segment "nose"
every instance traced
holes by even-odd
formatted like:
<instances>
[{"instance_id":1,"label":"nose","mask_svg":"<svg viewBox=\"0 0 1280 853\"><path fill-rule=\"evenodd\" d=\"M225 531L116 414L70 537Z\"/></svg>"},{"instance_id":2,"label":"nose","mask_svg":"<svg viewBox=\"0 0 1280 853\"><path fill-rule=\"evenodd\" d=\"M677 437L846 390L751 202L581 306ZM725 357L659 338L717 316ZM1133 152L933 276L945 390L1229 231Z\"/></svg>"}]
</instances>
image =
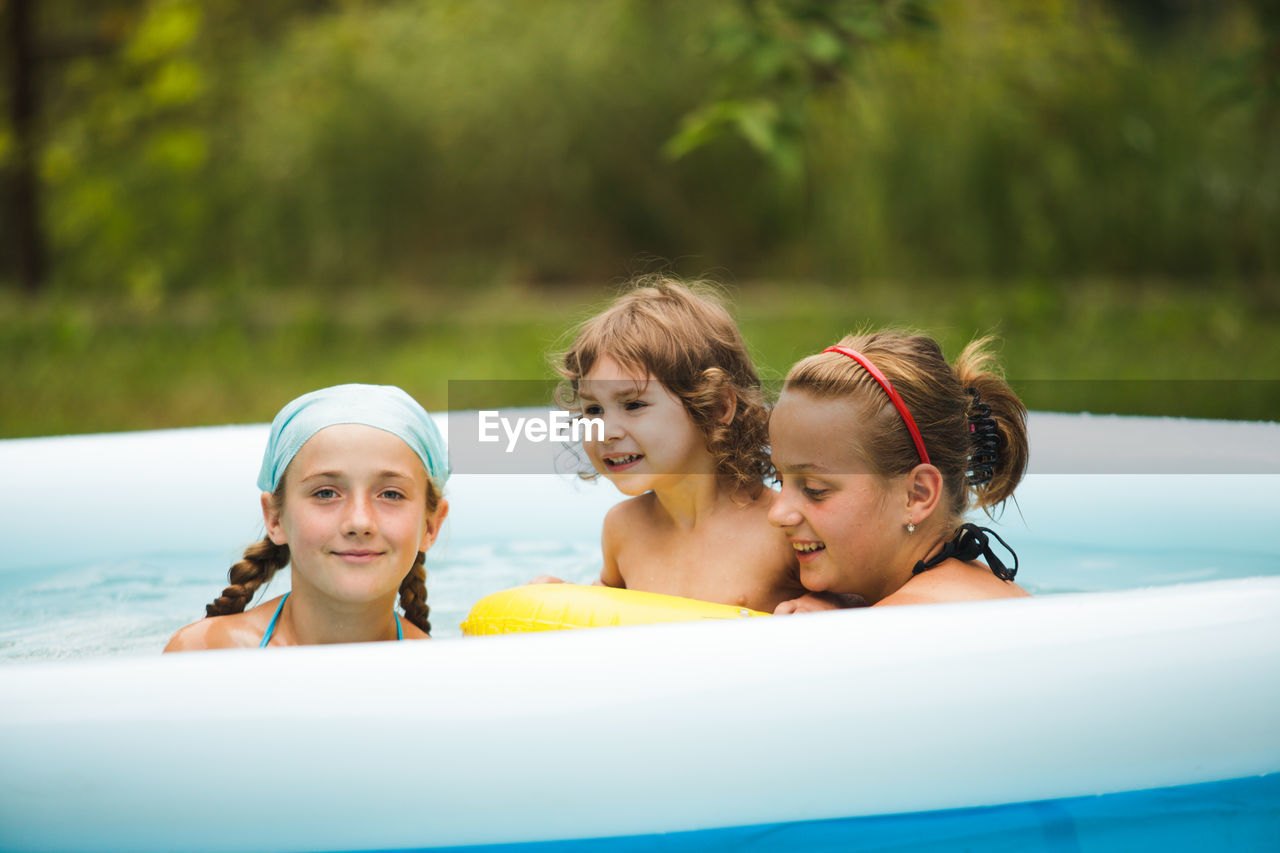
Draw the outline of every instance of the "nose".
<instances>
[{"instance_id":1,"label":"nose","mask_svg":"<svg viewBox=\"0 0 1280 853\"><path fill-rule=\"evenodd\" d=\"M603 440L607 442L616 441L624 437L626 433L622 422L622 418L615 414L606 413L599 416L604 422L603 435Z\"/></svg>"},{"instance_id":2,"label":"nose","mask_svg":"<svg viewBox=\"0 0 1280 853\"><path fill-rule=\"evenodd\" d=\"M373 532L374 525L371 500L367 496L357 493L348 500L346 517L344 521L344 534L354 536L367 536Z\"/></svg>"},{"instance_id":3,"label":"nose","mask_svg":"<svg viewBox=\"0 0 1280 853\"><path fill-rule=\"evenodd\" d=\"M781 490L768 511L767 518L772 525L782 528L797 526L802 520L802 515L794 505L785 486Z\"/></svg>"}]
</instances>

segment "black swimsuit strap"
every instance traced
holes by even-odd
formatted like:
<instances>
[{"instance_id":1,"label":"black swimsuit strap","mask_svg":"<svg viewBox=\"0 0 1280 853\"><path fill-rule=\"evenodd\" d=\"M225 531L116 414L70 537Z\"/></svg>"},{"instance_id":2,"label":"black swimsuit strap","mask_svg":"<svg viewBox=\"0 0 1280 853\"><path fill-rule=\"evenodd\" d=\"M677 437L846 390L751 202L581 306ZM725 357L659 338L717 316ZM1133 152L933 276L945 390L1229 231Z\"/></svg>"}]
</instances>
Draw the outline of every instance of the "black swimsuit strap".
<instances>
[{"instance_id":1,"label":"black swimsuit strap","mask_svg":"<svg viewBox=\"0 0 1280 853\"><path fill-rule=\"evenodd\" d=\"M948 559L954 558L966 562L983 557L992 571L1000 580L1013 581L1018 568L1018 558L1012 548L994 531L966 522L960 528L956 536L945 544L940 552L928 560L918 561L913 569L913 576L938 565ZM1014 567L1009 568L992 552L988 534L996 539L1013 557Z\"/></svg>"}]
</instances>

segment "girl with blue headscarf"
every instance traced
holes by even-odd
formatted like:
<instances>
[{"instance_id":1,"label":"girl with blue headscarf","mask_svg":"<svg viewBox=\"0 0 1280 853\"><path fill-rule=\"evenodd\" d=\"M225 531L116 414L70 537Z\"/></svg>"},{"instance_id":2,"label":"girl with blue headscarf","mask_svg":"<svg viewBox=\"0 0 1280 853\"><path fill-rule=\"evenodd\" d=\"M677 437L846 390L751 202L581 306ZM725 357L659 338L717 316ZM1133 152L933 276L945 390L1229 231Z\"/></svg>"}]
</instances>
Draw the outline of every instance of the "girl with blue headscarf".
<instances>
[{"instance_id":1,"label":"girl with blue headscarf","mask_svg":"<svg viewBox=\"0 0 1280 853\"><path fill-rule=\"evenodd\" d=\"M291 401L274 419L258 479L266 537L248 548L229 573L230 586L207 609L206 618L178 630L164 651L428 638L429 631L424 561L449 510L442 489L449 475L446 447L430 415L404 391L396 387L350 384L317 390ZM286 564L291 567L291 591L246 611L255 592ZM403 623L395 609L396 595L405 614Z\"/></svg>"}]
</instances>

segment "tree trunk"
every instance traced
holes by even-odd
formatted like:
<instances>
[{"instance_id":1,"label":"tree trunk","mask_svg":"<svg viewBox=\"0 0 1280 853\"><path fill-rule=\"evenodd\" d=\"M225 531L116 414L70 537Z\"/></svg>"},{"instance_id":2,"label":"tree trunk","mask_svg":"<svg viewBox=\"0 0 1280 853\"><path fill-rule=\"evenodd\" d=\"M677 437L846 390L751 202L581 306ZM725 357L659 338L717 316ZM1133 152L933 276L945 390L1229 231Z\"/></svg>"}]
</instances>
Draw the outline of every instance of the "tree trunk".
<instances>
[{"instance_id":1,"label":"tree trunk","mask_svg":"<svg viewBox=\"0 0 1280 853\"><path fill-rule=\"evenodd\" d=\"M39 214L38 184L36 176L36 158L37 72L35 66L34 33L34 3L29 0L7 0L7 35L9 43L11 92L11 122L16 142L16 157L10 184L10 217L17 275L24 289L31 293L39 292L44 282L45 260Z\"/></svg>"}]
</instances>

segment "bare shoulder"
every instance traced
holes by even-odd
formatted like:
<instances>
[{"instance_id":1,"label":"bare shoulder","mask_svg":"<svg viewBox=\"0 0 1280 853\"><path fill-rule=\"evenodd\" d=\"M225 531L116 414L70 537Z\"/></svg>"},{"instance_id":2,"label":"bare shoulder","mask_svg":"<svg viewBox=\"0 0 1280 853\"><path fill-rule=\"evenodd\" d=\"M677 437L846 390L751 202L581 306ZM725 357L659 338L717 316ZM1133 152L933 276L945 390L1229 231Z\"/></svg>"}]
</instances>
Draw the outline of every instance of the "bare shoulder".
<instances>
[{"instance_id":1,"label":"bare shoulder","mask_svg":"<svg viewBox=\"0 0 1280 853\"><path fill-rule=\"evenodd\" d=\"M619 555L635 542L643 541L653 522L651 504L653 497L651 493L628 499L614 505L606 514L603 524L601 539L603 563L599 582L605 586L624 589L628 585L619 565Z\"/></svg>"},{"instance_id":2,"label":"bare shoulder","mask_svg":"<svg viewBox=\"0 0 1280 853\"><path fill-rule=\"evenodd\" d=\"M625 500L614 505L606 514L603 524L602 538L607 548L609 544L618 545L654 524L654 497L652 492Z\"/></svg>"},{"instance_id":3,"label":"bare shoulder","mask_svg":"<svg viewBox=\"0 0 1280 853\"><path fill-rule=\"evenodd\" d=\"M1015 583L998 579L988 567L980 563L968 563L957 560L948 560L941 565L915 576L897 591L878 602L876 606L894 606L916 604L958 602L1030 597L1029 593Z\"/></svg>"},{"instance_id":4,"label":"bare shoulder","mask_svg":"<svg viewBox=\"0 0 1280 853\"><path fill-rule=\"evenodd\" d=\"M431 639L431 637L420 629L417 625L402 617L401 623L404 640L416 640Z\"/></svg>"},{"instance_id":5,"label":"bare shoulder","mask_svg":"<svg viewBox=\"0 0 1280 853\"><path fill-rule=\"evenodd\" d=\"M273 609L279 600L271 600L242 613L203 618L180 629L171 637L163 652L172 652L232 648L253 647L259 643L270 616L263 613L264 609Z\"/></svg>"},{"instance_id":6,"label":"bare shoulder","mask_svg":"<svg viewBox=\"0 0 1280 853\"><path fill-rule=\"evenodd\" d=\"M606 528L611 525L624 525L638 522L652 516L655 498L651 491L641 495L629 498L612 506L606 514L604 523Z\"/></svg>"},{"instance_id":7,"label":"bare shoulder","mask_svg":"<svg viewBox=\"0 0 1280 853\"><path fill-rule=\"evenodd\" d=\"M164 653L206 649L212 647L209 643L209 630L212 619L203 619L197 622L186 625L173 634L164 648Z\"/></svg>"},{"instance_id":8,"label":"bare shoulder","mask_svg":"<svg viewBox=\"0 0 1280 853\"><path fill-rule=\"evenodd\" d=\"M799 566L794 550L787 540L785 532L768 521L768 514L777 495L772 489L764 488L751 502L736 506L729 519L729 529L720 532L733 542L732 553L740 582L751 587L742 603L757 610L773 612L780 603L804 596L807 592L800 579Z\"/></svg>"}]
</instances>

